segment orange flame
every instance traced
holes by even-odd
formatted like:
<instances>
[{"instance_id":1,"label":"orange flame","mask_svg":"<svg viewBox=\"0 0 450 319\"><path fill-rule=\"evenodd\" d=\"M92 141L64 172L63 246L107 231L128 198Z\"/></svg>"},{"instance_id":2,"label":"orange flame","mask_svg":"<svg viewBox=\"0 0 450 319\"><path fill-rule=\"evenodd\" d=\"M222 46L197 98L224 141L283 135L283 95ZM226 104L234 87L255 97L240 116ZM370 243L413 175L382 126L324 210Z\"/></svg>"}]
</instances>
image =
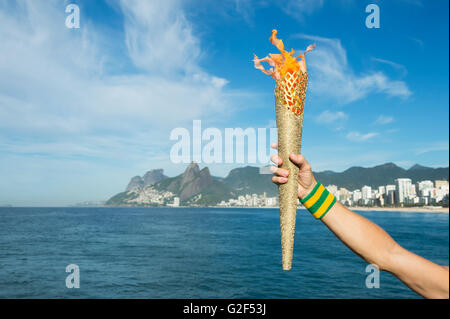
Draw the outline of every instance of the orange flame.
<instances>
[{"instance_id":1,"label":"orange flame","mask_svg":"<svg viewBox=\"0 0 450 319\"><path fill-rule=\"evenodd\" d=\"M260 70L266 74L271 76L277 81L281 80L287 73L293 73L297 71L301 70L301 72L306 73L305 54L313 49L317 46L315 44L308 46L305 52L296 57L293 56L295 52L293 49L289 52L286 51L282 40L277 38L277 30L274 29L270 38L271 43L277 47L281 54L269 54L267 57L260 59L255 55L253 60L255 68ZM272 67L267 71L261 63L262 62L266 62Z\"/></svg>"}]
</instances>

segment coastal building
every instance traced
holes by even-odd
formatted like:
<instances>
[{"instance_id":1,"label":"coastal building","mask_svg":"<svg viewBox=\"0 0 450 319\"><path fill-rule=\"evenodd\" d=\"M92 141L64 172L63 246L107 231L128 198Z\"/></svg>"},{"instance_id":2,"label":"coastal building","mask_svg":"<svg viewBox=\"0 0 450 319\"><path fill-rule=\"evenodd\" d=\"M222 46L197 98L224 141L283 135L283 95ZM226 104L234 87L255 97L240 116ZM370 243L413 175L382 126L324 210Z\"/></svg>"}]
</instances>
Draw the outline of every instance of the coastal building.
<instances>
[{"instance_id":1,"label":"coastal building","mask_svg":"<svg viewBox=\"0 0 450 319\"><path fill-rule=\"evenodd\" d=\"M442 201L445 197L445 196L449 194L449 188L444 186L442 186L438 188L433 188L431 192L430 193L431 202L433 203L437 203Z\"/></svg>"},{"instance_id":2,"label":"coastal building","mask_svg":"<svg viewBox=\"0 0 450 319\"><path fill-rule=\"evenodd\" d=\"M424 205L429 205L430 201L428 196L422 196L420 197L419 198L419 204Z\"/></svg>"},{"instance_id":3,"label":"coastal building","mask_svg":"<svg viewBox=\"0 0 450 319\"><path fill-rule=\"evenodd\" d=\"M416 197L417 193L416 190L416 186L417 185L413 184L412 183L410 193L410 197Z\"/></svg>"},{"instance_id":4,"label":"coastal building","mask_svg":"<svg viewBox=\"0 0 450 319\"><path fill-rule=\"evenodd\" d=\"M376 198L375 203L377 206L384 207L385 205L385 200L384 195L378 195Z\"/></svg>"},{"instance_id":5,"label":"coastal building","mask_svg":"<svg viewBox=\"0 0 450 319\"><path fill-rule=\"evenodd\" d=\"M396 185L386 185L386 193L388 193L390 191L396 191Z\"/></svg>"},{"instance_id":6,"label":"coastal building","mask_svg":"<svg viewBox=\"0 0 450 319\"><path fill-rule=\"evenodd\" d=\"M411 189L412 183L411 179L407 178L399 178L395 180L396 184L396 202L399 203L403 203L405 202L405 198L409 198L411 195Z\"/></svg>"},{"instance_id":7,"label":"coastal building","mask_svg":"<svg viewBox=\"0 0 450 319\"><path fill-rule=\"evenodd\" d=\"M362 194L360 190L354 190L353 193L352 200L354 203L355 204L359 203L359 202L362 198Z\"/></svg>"},{"instance_id":8,"label":"coastal building","mask_svg":"<svg viewBox=\"0 0 450 319\"><path fill-rule=\"evenodd\" d=\"M425 180L416 183L417 187L417 190L420 191L423 189L432 188L434 188L434 185L432 181L430 180Z\"/></svg>"},{"instance_id":9,"label":"coastal building","mask_svg":"<svg viewBox=\"0 0 450 319\"><path fill-rule=\"evenodd\" d=\"M421 197L426 197L430 196L430 193L434 186L433 182L429 180L425 180L416 183L417 189L417 195Z\"/></svg>"},{"instance_id":10,"label":"coastal building","mask_svg":"<svg viewBox=\"0 0 450 319\"><path fill-rule=\"evenodd\" d=\"M386 198L385 203L388 205L394 205L395 203L395 192L394 190L391 190L386 194Z\"/></svg>"},{"instance_id":11,"label":"coastal building","mask_svg":"<svg viewBox=\"0 0 450 319\"><path fill-rule=\"evenodd\" d=\"M407 204L411 205L415 204L419 204L420 200L420 198L418 197L413 196L409 196L404 199L404 203Z\"/></svg>"},{"instance_id":12,"label":"coastal building","mask_svg":"<svg viewBox=\"0 0 450 319\"><path fill-rule=\"evenodd\" d=\"M337 197L338 193L338 187L335 185L328 185L326 188L328 191L336 197Z\"/></svg>"},{"instance_id":13,"label":"coastal building","mask_svg":"<svg viewBox=\"0 0 450 319\"><path fill-rule=\"evenodd\" d=\"M372 199L372 187L366 185L362 187L361 191L362 195L362 199L367 200Z\"/></svg>"},{"instance_id":14,"label":"coastal building","mask_svg":"<svg viewBox=\"0 0 450 319\"><path fill-rule=\"evenodd\" d=\"M385 200L385 204L388 205L394 205L395 203L395 198L396 186L394 185L386 185L385 190L386 188Z\"/></svg>"},{"instance_id":15,"label":"coastal building","mask_svg":"<svg viewBox=\"0 0 450 319\"><path fill-rule=\"evenodd\" d=\"M437 188L446 187L448 188L449 186L449 182L444 180L435 180L435 185L433 185Z\"/></svg>"},{"instance_id":16,"label":"coastal building","mask_svg":"<svg viewBox=\"0 0 450 319\"><path fill-rule=\"evenodd\" d=\"M341 188L338 190L338 194L337 198L338 198L340 202L344 203L348 201L350 198L350 192L345 188Z\"/></svg>"},{"instance_id":17,"label":"coastal building","mask_svg":"<svg viewBox=\"0 0 450 319\"><path fill-rule=\"evenodd\" d=\"M265 206L270 207L278 206L277 205L277 197L266 197L265 200Z\"/></svg>"}]
</instances>

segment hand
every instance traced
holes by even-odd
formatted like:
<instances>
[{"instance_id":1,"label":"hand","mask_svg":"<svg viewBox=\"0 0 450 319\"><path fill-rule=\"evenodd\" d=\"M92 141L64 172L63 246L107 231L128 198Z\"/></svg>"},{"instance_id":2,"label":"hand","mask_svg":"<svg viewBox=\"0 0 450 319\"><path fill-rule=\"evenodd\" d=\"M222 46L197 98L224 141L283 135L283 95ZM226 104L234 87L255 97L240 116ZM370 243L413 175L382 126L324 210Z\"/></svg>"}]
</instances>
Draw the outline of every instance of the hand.
<instances>
[{"instance_id":1,"label":"hand","mask_svg":"<svg viewBox=\"0 0 450 319\"><path fill-rule=\"evenodd\" d=\"M306 160L304 156L299 154L290 154L289 158L295 165L299 167L298 178L298 197L301 199L307 196L313 189L317 183L312 172L311 166ZM276 184L279 185L286 183L288 181L289 171L285 169L279 168L282 164L282 159L277 155L271 155L271 161L279 167L271 166L271 170L274 175L271 180ZM279 144L276 142L271 145L272 148L277 149Z\"/></svg>"}]
</instances>

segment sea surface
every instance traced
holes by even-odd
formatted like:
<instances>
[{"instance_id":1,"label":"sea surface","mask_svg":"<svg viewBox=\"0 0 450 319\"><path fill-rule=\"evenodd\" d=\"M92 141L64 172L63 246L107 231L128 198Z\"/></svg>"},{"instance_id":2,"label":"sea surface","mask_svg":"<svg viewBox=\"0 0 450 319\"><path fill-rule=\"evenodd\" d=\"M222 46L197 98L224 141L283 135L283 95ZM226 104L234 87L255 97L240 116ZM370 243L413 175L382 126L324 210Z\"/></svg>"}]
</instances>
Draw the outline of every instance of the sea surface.
<instances>
[{"instance_id":1,"label":"sea surface","mask_svg":"<svg viewBox=\"0 0 450 319\"><path fill-rule=\"evenodd\" d=\"M287 272L281 269L279 214L277 209L143 208L0 208L0 298L420 298L392 275L381 272L379 288L366 289L366 263L344 246L321 222L314 219L304 210L298 210L294 252L293 269ZM404 247L439 264L449 265L449 215L435 213L369 212L360 213L380 225ZM66 288L66 266L70 264L77 264L80 272L80 288Z\"/></svg>"}]
</instances>

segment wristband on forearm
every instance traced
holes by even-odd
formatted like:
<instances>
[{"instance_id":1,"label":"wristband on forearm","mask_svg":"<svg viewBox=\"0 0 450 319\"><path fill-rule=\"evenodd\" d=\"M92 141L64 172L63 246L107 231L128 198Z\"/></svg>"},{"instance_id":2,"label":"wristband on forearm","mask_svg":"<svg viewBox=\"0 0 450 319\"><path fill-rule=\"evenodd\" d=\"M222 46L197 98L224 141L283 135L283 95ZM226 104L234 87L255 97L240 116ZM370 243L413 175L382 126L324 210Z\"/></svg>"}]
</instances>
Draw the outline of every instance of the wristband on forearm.
<instances>
[{"instance_id":1,"label":"wristband on forearm","mask_svg":"<svg viewBox=\"0 0 450 319\"><path fill-rule=\"evenodd\" d=\"M335 196L328 191L321 183L317 183L313 190L308 194L305 198L301 199L301 202L316 219L322 219L335 203L336 201Z\"/></svg>"}]
</instances>

